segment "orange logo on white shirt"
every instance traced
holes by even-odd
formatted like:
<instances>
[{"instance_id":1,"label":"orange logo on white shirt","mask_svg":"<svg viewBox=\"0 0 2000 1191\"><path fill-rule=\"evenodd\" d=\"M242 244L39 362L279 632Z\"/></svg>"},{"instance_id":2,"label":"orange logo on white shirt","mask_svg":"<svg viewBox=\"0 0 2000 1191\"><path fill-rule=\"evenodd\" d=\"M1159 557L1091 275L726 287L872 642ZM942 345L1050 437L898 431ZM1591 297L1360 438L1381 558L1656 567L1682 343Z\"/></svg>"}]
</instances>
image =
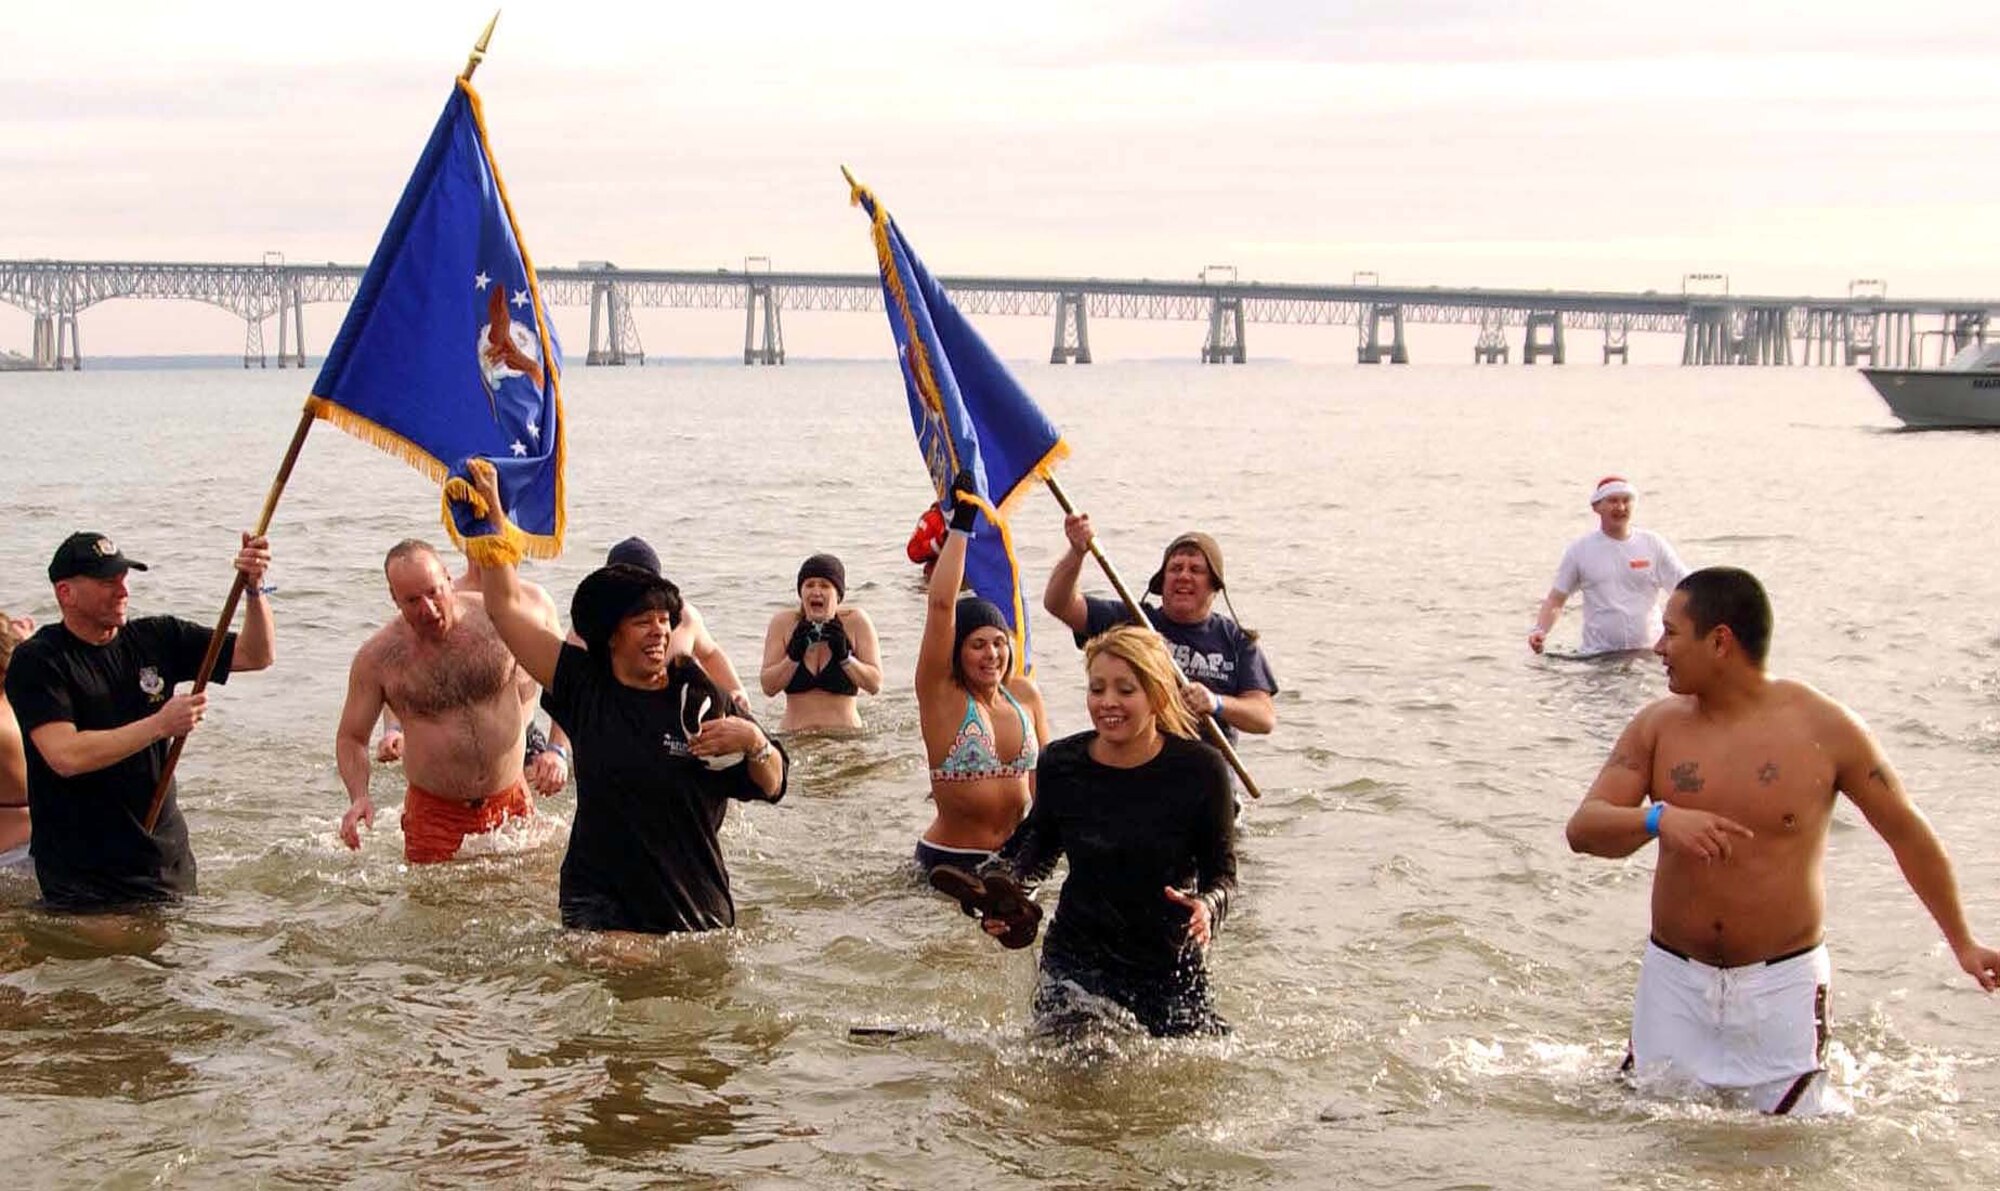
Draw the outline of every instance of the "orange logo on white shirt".
<instances>
[{"instance_id":1,"label":"orange logo on white shirt","mask_svg":"<svg viewBox=\"0 0 2000 1191\"><path fill-rule=\"evenodd\" d=\"M1628 566L1634 570L1645 570L1650 568L1651 564L1650 559L1642 558L1628 559Z\"/></svg>"}]
</instances>

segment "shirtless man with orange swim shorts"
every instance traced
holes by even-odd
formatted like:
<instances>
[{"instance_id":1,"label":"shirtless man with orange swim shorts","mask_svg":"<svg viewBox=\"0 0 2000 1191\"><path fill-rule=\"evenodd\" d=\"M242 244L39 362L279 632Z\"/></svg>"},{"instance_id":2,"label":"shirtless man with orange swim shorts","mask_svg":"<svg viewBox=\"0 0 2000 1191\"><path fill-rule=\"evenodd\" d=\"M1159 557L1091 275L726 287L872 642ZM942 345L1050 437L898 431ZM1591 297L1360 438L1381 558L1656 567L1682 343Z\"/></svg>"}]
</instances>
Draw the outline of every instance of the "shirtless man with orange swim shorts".
<instances>
[{"instance_id":1,"label":"shirtless man with orange swim shorts","mask_svg":"<svg viewBox=\"0 0 2000 1191\"><path fill-rule=\"evenodd\" d=\"M502 643L477 594L457 591L433 547L408 539L389 550L384 575L401 616L376 632L355 654L335 744L337 767L351 802L339 829L349 848L359 848L359 826L374 822L370 790L370 734L385 703L397 716L404 735L402 755L408 789L402 817L406 858L414 864L451 860L466 836L492 831L508 819L532 816L534 803L523 777L524 740L538 689Z\"/></svg>"}]
</instances>

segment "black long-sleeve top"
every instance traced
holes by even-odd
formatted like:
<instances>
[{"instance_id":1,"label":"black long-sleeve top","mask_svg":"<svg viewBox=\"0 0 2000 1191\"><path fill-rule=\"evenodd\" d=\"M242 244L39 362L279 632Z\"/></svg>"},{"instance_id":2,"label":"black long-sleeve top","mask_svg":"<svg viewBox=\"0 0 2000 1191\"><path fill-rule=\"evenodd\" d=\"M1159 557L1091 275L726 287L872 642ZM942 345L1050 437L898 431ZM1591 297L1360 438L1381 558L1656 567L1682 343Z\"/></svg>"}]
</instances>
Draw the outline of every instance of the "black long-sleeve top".
<instances>
[{"instance_id":1,"label":"black long-sleeve top","mask_svg":"<svg viewBox=\"0 0 2000 1191\"><path fill-rule=\"evenodd\" d=\"M1048 877L1060 856L1068 855L1069 869L1044 949L1130 975L1166 976L1183 968L1189 911L1165 897L1165 886L1197 893L1209 905L1212 931L1224 920L1235 885L1234 804L1227 765L1217 751L1199 742L1165 734L1161 752L1143 765L1120 769L1092 760L1087 749L1096 732L1089 731L1049 744L1039 760L1033 809L990 863L1030 885Z\"/></svg>"}]
</instances>

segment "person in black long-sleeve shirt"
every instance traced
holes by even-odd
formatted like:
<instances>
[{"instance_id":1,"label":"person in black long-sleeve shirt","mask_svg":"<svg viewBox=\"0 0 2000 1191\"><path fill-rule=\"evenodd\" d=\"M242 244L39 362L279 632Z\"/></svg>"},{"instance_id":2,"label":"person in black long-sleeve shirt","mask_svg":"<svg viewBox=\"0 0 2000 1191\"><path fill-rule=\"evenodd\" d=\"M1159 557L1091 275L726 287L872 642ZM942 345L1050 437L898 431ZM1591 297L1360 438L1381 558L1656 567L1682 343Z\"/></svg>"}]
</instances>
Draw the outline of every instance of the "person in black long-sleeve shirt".
<instances>
[{"instance_id":1,"label":"person in black long-sleeve shirt","mask_svg":"<svg viewBox=\"0 0 2000 1191\"><path fill-rule=\"evenodd\" d=\"M1040 1030L1064 1034L1104 1019L1102 1000L1115 1001L1155 1036L1227 1032L1209 997L1206 948L1226 914L1235 885L1234 808L1228 768L1218 752L1195 739L1197 729L1176 692L1176 671L1156 632L1123 625L1094 638L1087 646L1088 708L1095 729L1052 743L1039 761L1033 810L979 877L1011 879L1029 887L1050 875L1059 857L1068 855L1069 872L1045 941L1034 1007ZM987 915L983 928L1000 938L1013 926L998 913Z\"/></svg>"}]
</instances>

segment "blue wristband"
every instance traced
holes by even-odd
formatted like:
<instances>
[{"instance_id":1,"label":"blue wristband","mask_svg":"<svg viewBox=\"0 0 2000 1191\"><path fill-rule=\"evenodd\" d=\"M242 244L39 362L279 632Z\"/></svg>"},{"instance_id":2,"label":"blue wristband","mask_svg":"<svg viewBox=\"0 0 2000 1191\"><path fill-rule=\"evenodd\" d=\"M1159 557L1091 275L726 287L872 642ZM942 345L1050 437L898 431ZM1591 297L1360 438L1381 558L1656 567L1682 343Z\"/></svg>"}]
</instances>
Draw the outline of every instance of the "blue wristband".
<instances>
[{"instance_id":1,"label":"blue wristband","mask_svg":"<svg viewBox=\"0 0 2000 1191\"><path fill-rule=\"evenodd\" d=\"M1663 802L1655 802L1645 816L1644 825L1648 837L1658 837L1660 822L1667 805Z\"/></svg>"}]
</instances>

